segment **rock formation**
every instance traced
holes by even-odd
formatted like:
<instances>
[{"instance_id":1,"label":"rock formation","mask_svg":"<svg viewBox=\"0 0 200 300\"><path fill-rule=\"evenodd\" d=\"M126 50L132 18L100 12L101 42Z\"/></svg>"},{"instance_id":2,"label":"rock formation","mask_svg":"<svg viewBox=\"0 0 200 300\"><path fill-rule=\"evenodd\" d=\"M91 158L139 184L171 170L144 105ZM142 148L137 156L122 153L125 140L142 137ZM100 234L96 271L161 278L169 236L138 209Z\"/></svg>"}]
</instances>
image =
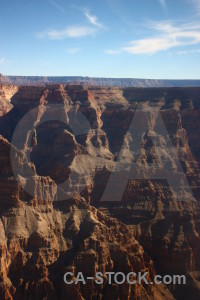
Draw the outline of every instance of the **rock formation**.
<instances>
[{"instance_id":1,"label":"rock formation","mask_svg":"<svg viewBox=\"0 0 200 300\"><path fill-rule=\"evenodd\" d=\"M65 297L79 299L174 299L198 299L200 295L199 283L200 261L200 235L199 226L200 214L199 205L200 201L199 136L200 92L199 88L160 88L156 89L89 87L82 85L56 85L20 87L11 100L13 107L9 112L0 118L0 153L1 175L0 185L1 197L1 233L1 294L4 299L64 299ZM95 286L94 282L71 287L63 283L63 274L69 269L76 277L78 270L92 277L96 271L106 272L112 270L125 272L149 270L150 278L155 274L185 274L187 278L187 286L172 285L167 287L114 285ZM126 177L126 172L119 173L114 170L116 162L129 165L134 161L144 167L172 169L175 179L179 174L176 159L170 152L170 147L175 148L182 169L187 179L188 187L182 179L179 183L179 192L175 195L168 181L164 179L138 178L128 178L121 201L114 201L111 194L110 201L100 201L112 175L115 171L118 177L111 187L116 190ZM147 118L147 127L145 133L137 131L135 136L130 135L130 126L139 108ZM18 177L13 176L9 154L11 147L19 172ZM161 125L157 123L158 111L161 116L167 131L165 139L162 134ZM137 128L141 128L144 115L141 115ZM140 145L138 154L135 147L140 138ZM167 137L172 142L169 148L166 141ZM30 153L31 163L27 159L27 153ZM21 136L15 133L20 129ZM66 189L62 183L67 182Z\"/></svg>"},{"instance_id":2,"label":"rock formation","mask_svg":"<svg viewBox=\"0 0 200 300\"><path fill-rule=\"evenodd\" d=\"M0 85L0 116L2 116L9 112L11 110L12 106L10 102L11 97L16 93L18 88L17 86L5 85Z\"/></svg>"},{"instance_id":3,"label":"rock formation","mask_svg":"<svg viewBox=\"0 0 200 300\"><path fill-rule=\"evenodd\" d=\"M117 220L107 216L87 204L83 198L79 196L64 202L53 202L56 186L49 177L39 177L40 180L52 185L52 189L47 192L45 202L39 203L37 198L31 197L22 190L12 173L9 154L11 146L7 140L0 136L0 153L1 179L0 183L1 197L1 217L0 230L1 234L0 243L1 270L0 277L1 281L0 294L1 299L97 299L111 299L116 296L126 299L136 298L143 299L149 299L153 294L152 287L147 285L135 285L125 284L118 287L115 283L109 286L106 280L101 286L95 285L94 281L88 281L86 286L75 285L69 286L64 283L63 278L65 272L70 271L76 277L79 272L83 272L85 277L94 276L96 272L106 273L114 271L129 272L149 271L149 281L155 273L153 263L133 236L128 227ZM23 168L27 162L20 151L14 148L16 161ZM34 165L27 168L33 168L35 173Z\"/></svg>"}]
</instances>

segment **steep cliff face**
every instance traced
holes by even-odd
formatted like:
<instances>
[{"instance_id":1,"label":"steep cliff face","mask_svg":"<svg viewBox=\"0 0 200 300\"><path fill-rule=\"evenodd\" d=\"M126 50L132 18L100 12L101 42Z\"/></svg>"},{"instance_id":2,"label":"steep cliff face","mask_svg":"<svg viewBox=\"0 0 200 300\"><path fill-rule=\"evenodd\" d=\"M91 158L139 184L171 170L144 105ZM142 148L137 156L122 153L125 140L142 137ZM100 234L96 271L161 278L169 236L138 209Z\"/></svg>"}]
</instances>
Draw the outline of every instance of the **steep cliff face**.
<instances>
[{"instance_id":1,"label":"steep cliff face","mask_svg":"<svg viewBox=\"0 0 200 300\"><path fill-rule=\"evenodd\" d=\"M152 290L146 287L131 288L113 286L109 289L104 287L100 290L94 288L93 283L83 287L72 289L63 285L62 278L59 283L55 275L63 263L71 270L87 269L84 261L91 261L91 273L95 270L110 270L111 260L114 264L111 270L134 270L136 262L127 252L139 255L139 269L147 265L152 275L153 271L152 263L145 256L141 247L135 240L139 242L155 263L157 274L186 274L188 278L188 288L170 287L176 299L187 299L189 293L193 293L196 300L200 294L198 279L198 273L200 269L200 235L199 228L200 212L199 208L200 192L199 151L200 147L199 136L200 88L147 89L94 87L61 85L50 85L37 87L20 87L18 92L13 96L11 102L13 109L0 119L0 133L10 141L21 125L20 148L22 157L28 152L33 163L24 162L40 176L36 184L37 188L29 195L27 185L22 184L23 179L9 183L9 191L13 190L12 199L18 198L23 208L8 201L10 209L2 219L6 228L5 239L10 236L9 229L12 222L16 224L24 213L29 210L32 225L23 220L24 238L16 252L24 252L24 266L20 274L22 279L29 269L26 264L32 268L28 251L33 252L34 247L38 248L37 260L38 270L44 266L46 272L39 272L43 279L39 280L37 276L36 284L31 282L31 278L25 283L14 282L8 266L12 266L15 255L6 263L6 257L10 257L12 251L6 246L3 253L4 268L7 272L5 276L11 280L10 287L5 291L13 295L22 289L27 298L32 288L36 296L44 282L45 290L51 291L54 298L59 288L71 297L90 299L87 293L91 293L95 299L96 295L102 293L108 299L114 299L116 294L121 299L135 299L136 295L142 299L149 297L153 298ZM129 166L134 162L146 169L151 163L151 176L156 168L173 171L172 190L167 179L142 177L134 178L115 168L117 163ZM5 187L11 176L2 175L1 188L5 199L8 191ZM110 201L102 201L105 190L109 186L113 173L116 175L111 183ZM9 152L3 146L1 153L1 163L9 166L9 158L5 153ZM116 192L125 180L125 185L120 202L115 199ZM44 180L49 189L44 196L38 199L38 189L42 189ZM136 132L130 130L133 120L137 117L139 107L140 113L136 123ZM175 181L180 174L180 166L188 180ZM42 221L41 226L34 223L36 213ZM57 187L61 187L63 195L61 200L57 192ZM7 221L14 206L13 221ZM59 228L60 241L55 235L57 224ZM178 156L179 166L175 155L170 151L175 148ZM51 241L55 247L56 251L49 247ZM4 145L10 147L8 142L4 139ZM158 123L158 111L162 121ZM112 237L114 242L105 242ZM140 130L145 125L145 132ZM61 184L66 181L66 188ZM18 138L14 142L18 146ZM17 236L14 231L12 238ZM117 264L119 256L121 263Z\"/></svg>"},{"instance_id":2,"label":"steep cliff face","mask_svg":"<svg viewBox=\"0 0 200 300\"><path fill-rule=\"evenodd\" d=\"M2 116L9 112L13 106L11 105L10 100L13 95L17 92L18 88L17 86L5 85L0 85L0 116Z\"/></svg>"},{"instance_id":3,"label":"steep cliff face","mask_svg":"<svg viewBox=\"0 0 200 300\"><path fill-rule=\"evenodd\" d=\"M87 286L79 284L67 286L64 282L63 277L66 272L73 272L75 281L78 272L83 272L85 278L90 277L95 277L96 272L102 272L106 277L106 272L118 271L123 272L149 272L149 282L155 273L153 263L133 236L128 227L117 220L106 216L93 207L89 206L81 196L62 202L53 202L56 186L49 177L39 177L39 182L44 181L53 187L46 192L45 202L39 203L38 199L25 193L12 174L9 157L10 143L0 135L0 175L1 205L0 210L1 214L0 231L1 235L0 240L0 295L1 299L100 299L114 299L118 296L122 299L149 299L153 297L153 291L151 285L135 285L125 284L118 286L114 283L108 285L108 279L101 285L96 285L94 281L87 280ZM22 153L14 148L16 162L22 169L27 162ZM28 168L33 168L35 173L34 166L29 164Z\"/></svg>"}]
</instances>

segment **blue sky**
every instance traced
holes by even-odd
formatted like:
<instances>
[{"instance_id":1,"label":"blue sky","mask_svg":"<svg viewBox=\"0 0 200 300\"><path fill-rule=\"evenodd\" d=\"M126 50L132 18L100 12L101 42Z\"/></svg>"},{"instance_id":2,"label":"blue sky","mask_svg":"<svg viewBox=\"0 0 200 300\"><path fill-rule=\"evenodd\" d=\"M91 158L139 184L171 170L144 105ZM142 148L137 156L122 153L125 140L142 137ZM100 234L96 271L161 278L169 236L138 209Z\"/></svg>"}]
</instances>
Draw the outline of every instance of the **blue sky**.
<instances>
[{"instance_id":1,"label":"blue sky","mask_svg":"<svg viewBox=\"0 0 200 300\"><path fill-rule=\"evenodd\" d=\"M200 0L87 0L83 1L77 0L1 0L0 21L1 30L0 35L0 73L7 75L79 76L150 78L159 79L200 79Z\"/></svg>"}]
</instances>

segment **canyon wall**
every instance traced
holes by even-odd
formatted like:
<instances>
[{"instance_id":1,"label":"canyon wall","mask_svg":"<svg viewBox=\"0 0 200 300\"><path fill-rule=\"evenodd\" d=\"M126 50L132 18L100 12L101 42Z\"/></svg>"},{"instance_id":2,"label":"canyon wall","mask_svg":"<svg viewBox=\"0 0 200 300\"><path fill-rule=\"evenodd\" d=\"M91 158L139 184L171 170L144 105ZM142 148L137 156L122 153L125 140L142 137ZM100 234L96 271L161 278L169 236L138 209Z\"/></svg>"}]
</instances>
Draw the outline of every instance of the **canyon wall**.
<instances>
[{"instance_id":1,"label":"canyon wall","mask_svg":"<svg viewBox=\"0 0 200 300\"><path fill-rule=\"evenodd\" d=\"M1 254L3 287L1 291L3 297L18 299L23 296L28 299L31 293L38 296L42 289L48 299L63 299L67 295L76 299L99 299L97 295L101 295L102 299L174 299L198 299L200 295L199 283L200 265L200 209L199 135L200 88L161 88L153 89L131 88L91 87L80 85L58 85L20 87L11 100L12 109L0 118L1 149L0 160L2 173L1 180L1 212L2 230ZM125 271L140 270L149 269L149 274L185 274L187 278L187 286L172 286L160 288L152 286L102 286L98 289L92 284L70 288L63 284L63 270L73 270L75 277L78 270L92 274L97 271L116 270ZM180 180L177 194L175 182L172 188L166 179L135 178L128 177L126 172L115 169L116 163L130 165L134 161L138 166L147 168L151 163L151 169L173 170L174 179L180 175L180 168L184 172L186 180ZM18 178L13 176L9 159L10 147L18 165ZM111 185L110 199L102 201L104 193L109 184L113 174L117 176ZM119 202L114 198L115 192L125 180L125 189ZM131 135L130 127L139 110L141 115L138 119L137 131ZM181 166L178 170L176 156L170 153L174 148ZM161 117L166 132L162 131L162 124L157 121L158 113ZM31 162L27 162L26 153L30 154ZM141 131L143 125L147 126L145 132ZM29 179L35 187L30 189ZM137 142L139 146L138 154L136 150ZM19 265L23 266L19 273ZM43 191L45 185L48 190ZM167 138L171 144L167 144ZM59 289L63 294L58 293Z\"/></svg>"},{"instance_id":2,"label":"canyon wall","mask_svg":"<svg viewBox=\"0 0 200 300\"><path fill-rule=\"evenodd\" d=\"M14 86L8 85L0 85L0 116L2 116L11 110L12 106L13 107L10 102L11 97L17 92L18 88L19 87L12 85Z\"/></svg>"},{"instance_id":3,"label":"canyon wall","mask_svg":"<svg viewBox=\"0 0 200 300\"><path fill-rule=\"evenodd\" d=\"M12 173L9 155L12 145L0 135L0 181L1 199L0 213L1 217L0 228L1 235L0 240L0 299L114 299L118 296L122 299L151 299L155 293L150 285L135 285L125 284L118 286L114 283L108 285L108 279L102 285L95 285L94 281L87 281L87 286L81 285L66 285L63 280L65 272L72 272L75 280L78 272L83 272L85 277L95 277L96 272L106 273L115 271L126 272L149 272L149 282L155 273L155 269L153 263L142 247L134 238L130 229L116 219L110 218L86 203L85 199L79 196L63 202L55 202L56 184L48 177L33 178L35 185L34 191L38 190L42 193L42 182L51 187L45 193L45 201L39 201L37 194L30 196L21 188L20 181L15 179ZM34 165L29 165L22 152L14 148L15 162L21 168L33 169L36 177Z\"/></svg>"}]
</instances>

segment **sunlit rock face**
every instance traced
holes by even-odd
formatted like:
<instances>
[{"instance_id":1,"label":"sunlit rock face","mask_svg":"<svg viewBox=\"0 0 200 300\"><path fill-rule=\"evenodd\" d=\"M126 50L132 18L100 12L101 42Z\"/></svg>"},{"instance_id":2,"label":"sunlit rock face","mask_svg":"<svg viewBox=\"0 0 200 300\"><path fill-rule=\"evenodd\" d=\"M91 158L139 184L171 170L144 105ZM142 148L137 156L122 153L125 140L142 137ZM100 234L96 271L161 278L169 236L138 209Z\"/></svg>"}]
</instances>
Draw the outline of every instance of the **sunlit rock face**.
<instances>
[{"instance_id":1,"label":"sunlit rock face","mask_svg":"<svg viewBox=\"0 0 200 300\"><path fill-rule=\"evenodd\" d=\"M12 105L10 102L11 97L17 92L18 88L17 86L5 85L1 84L3 85L0 85L0 116L2 116L9 112L13 106Z\"/></svg>"},{"instance_id":2,"label":"sunlit rock face","mask_svg":"<svg viewBox=\"0 0 200 300\"><path fill-rule=\"evenodd\" d=\"M187 299L188 294L200 295L197 282L200 269L199 205L200 201L200 174L199 170L200 130L199 124L200 106L200 88L159 88L153 89L104 87L59 84L55 85L26 86L18 87L10 102L13 107L0 118L0 155L1 175L0 179L1 201L1 214L2 298L27 299L32 295L36 298L63 299L67 296L76 299L132 299L153 299L165 294L166 299ZM78 270L89 276L98 271L106 272L112 270L124 272L145 270L149 270L150 278L154 274L186 274L188 279L187 288L174 287L134 286L124 285L120 286L106 284L97 288L93 281L85 286L66 286L63 281L63 275L66 270L71 270L76 278ZM176 156L170 153L173 147L188 184L179 180L179 193L174 194L167 179L135 178L127 177L126 171L120 172L115 170L116 163L131 165L133 161L143 168L151 167L166 170L173 169L174 178L179 175ZM102 201L105 190L114 171L117 175L112 185L113 193L107 201ZM17 165L21 172L17 179L13 176L9 153L11 148ZM124 189L121 199L114 199L115 192L125 180ZM17 135L19 126L23 127L20 146L15 138L14 146L10 144ZM139 108L141 116L138 120L135 133L130 130ZM25 157L28 151L31 162ZM145 132L139 130L145 124ZM162 135L162 125L166 136ZM158 122L158 113L162 122ZM139 140L138 152L136 145ZM60 199L60 189L63 195ZM65 181L67 188L62 185Z\"/></svg>"}]
</instances>

